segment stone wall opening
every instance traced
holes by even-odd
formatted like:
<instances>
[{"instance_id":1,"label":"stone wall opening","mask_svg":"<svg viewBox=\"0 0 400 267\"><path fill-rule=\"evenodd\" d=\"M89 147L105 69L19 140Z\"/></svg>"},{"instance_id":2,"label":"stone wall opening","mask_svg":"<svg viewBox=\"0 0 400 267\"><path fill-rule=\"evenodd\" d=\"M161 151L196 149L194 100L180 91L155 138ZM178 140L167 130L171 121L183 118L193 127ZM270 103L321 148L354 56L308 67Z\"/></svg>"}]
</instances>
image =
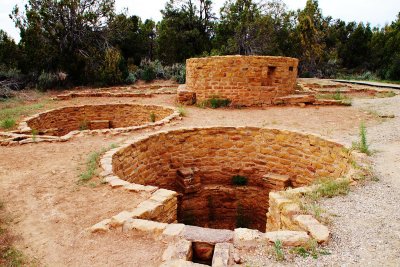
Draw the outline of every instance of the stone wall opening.
<instances>
[{"instance_id":1,"label":"stone wall opening","mask_svg":"<svg viewBox=\"0 0 400 267\"><path fill-rule=\"evenodd\" d=\"M281 130L245 127L241 128L227 127L186 129L157 133L136 141L113 154L112 164L114 173L124 180L138 184L155 186L179 192L177 210L179 222L202 227L222 229L251 228L265 232L269 192L283 190L288 187L298 187L307 185L320 178L340 178L348 172L349 153L340 145L314 136Z\"/></svg>"},{"instance_id":2,"label":"stone wall opening","mask_svg":"<svg viewBox=\"0 0 400 267\"><path fill-rule=\"evenodd\" d=\"M165 108L160 106L152 106L125 104L108 104L106 105L89 105L69 107L65 107L38 114L25 122L30 129L40 135L57 136L63 136L72 131L81 130L89 130L108 129L123 128L135 126L139 126L161 120L172 114L174 110L169 108Z\"/></svg>"}]
</instances>

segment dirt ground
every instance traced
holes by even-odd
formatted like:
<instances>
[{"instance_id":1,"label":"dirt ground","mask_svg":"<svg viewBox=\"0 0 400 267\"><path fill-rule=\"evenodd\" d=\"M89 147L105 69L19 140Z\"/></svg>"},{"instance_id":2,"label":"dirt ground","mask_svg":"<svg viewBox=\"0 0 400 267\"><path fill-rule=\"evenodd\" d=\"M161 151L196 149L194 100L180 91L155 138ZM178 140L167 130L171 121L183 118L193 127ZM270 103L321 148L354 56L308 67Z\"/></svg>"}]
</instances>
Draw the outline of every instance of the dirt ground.
<instances>
[{"instance_id":1,"label":"dirt ground","mask_svg":"<svg viewBox=\"0 0 400 267\"><path fill-rule=\"evenodd\" d=\"M0 197L12 219L12 232L21 237L16 245L24 253L38 262L40 266L158 266L166 244L147 236L114 232L102 235L88 234L85 230L94 224L123 210L132 209L147 196L112 189L97 180L87 185L77 184L79 174L85 167L85 161L90 153L145 133L152 130L113 136L92 136L76 137L65 143L41 143L10 147L0 147ZM337 141L350 147L352 142L357 140L360 122L366 122L369 140L376 153L371 157L380 181L354 190L348 196L325 201L325 205L336 214L332 228L333 236L328 248L333 254L316 259L297 259L280 265L375 266L400 266L400 159L400 96L390 98L372 99L354 99L352 107L274 107L263 109L203 109L195 107L186 107L188 116L162 127L162 130L191 126L253 126L292 130L320 135L328 139ZM87 103L137 103L175 106L175 95L158 95L151 98L77 98L66 101L57 101L54 106L80 105ZM263 266L276 263L268 255L256 254L248 259L249 266ZM394 114L394 119L380 119L379 114Z\"/></svg>"}]
</instances>

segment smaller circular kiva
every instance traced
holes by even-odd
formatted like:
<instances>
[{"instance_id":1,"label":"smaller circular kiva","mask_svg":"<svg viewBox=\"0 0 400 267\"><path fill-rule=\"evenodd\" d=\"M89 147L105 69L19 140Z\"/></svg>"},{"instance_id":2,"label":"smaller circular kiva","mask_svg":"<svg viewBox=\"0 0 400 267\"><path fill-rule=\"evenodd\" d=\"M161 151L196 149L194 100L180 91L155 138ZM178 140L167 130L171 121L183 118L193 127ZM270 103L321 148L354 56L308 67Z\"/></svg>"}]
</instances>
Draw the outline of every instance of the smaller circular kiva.
<instances>
[{"instance_id":1,"label":"smaller circular kiva","mask_svg":"<svg viewBox=\"0 0 400 267\"><path fill-rule=\"evenodd\" d=\"M179 192L177 211L177 222L203 227L223 229L248 228L257 229L264 232L266 228L266 216L269 206L269 192L283 190L289 187L301 187L321 178L342 178L349 170L349 153L339 144L310 135L272 129L256 128L215 127L208 128L184 129L158 133L137 140L125 146L113 154L112 159L113 172L122 179L132 183L155 186Z\"/></svg>"},{"instance_id":2,"label":"smaller circular kiva","mask_svg":"<svg viewBox=\"0 0 400 267\"><path fill-rule=\"evenodd\" d=\"M91 130L125 128L146 125L159 121L169 116L174 113L174 109L159 106L147 105L119 104L106 104L104 105L89 105L66 107L56 109L38 114L26 120L20 128L27 127L41 135L56 136L63 136L73 131L84 130Z\"/></svg>"}]
</instances>

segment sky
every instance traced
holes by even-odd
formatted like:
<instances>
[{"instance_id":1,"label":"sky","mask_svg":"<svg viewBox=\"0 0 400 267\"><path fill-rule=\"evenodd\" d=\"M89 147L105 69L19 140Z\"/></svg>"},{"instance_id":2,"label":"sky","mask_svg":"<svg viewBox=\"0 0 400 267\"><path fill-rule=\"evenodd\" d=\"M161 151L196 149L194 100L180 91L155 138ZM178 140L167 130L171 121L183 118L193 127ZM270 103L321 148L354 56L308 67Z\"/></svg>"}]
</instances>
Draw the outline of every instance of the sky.
<instances>
[{"instance_id":1,"label":"sky","mask_svg":"<svg viewBox=\"0 0 400 267\"><path fill-rule=\"evenodd\" d=\"M400 0L319 0L319 5L322 10L324 16L331 16L335 19L339 18L348 22L352 21L361 22L369 22L373 26L382 26L395 20L397 15L400 11ZM128 8L128 14L133 15L137 15L144 19L150 18L157 21L161 19L161 15L160 10L163 9L167 0L116 0L116 5L117 11L121 11L125 8ZM16 40L19 41L19 32L14 26L13 21L8 17L15 5L19 5L22 9L27 0L0 0L0 27ZM306 0L283 0L289 9L296 10L305 6ZM218 13L225 0L213 0L215 13Z\"/></svg>"}]
</instances>

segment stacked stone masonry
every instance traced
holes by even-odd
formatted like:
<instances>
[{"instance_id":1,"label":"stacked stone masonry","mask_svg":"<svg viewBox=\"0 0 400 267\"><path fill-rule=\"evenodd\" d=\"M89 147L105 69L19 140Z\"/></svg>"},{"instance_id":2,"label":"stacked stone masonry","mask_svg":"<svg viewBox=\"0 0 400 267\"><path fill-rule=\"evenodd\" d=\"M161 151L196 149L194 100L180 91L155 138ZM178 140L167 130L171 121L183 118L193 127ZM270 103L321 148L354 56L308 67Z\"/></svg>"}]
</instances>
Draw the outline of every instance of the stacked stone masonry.
<instances>
[{"instance_id":1,"label":"stacked stone masonry","mask_svg":"<svg viewBox=\"0 0 400 267\"><path fill-rule=\"evenodd\" d=\"M338 178L346 174L348 170L349 153L340 145L314 136L279 130L252 128L217 127L213 128L187 129L159 133L137 140L114 153L112 157L113 173L129 182L149 186L154 186L175 191L179 194L177 201L177 218L179 222L205 227L231 229L241 226L266 231L266 215L269 205L269 192L282 190L288 187L298 187L306 185L319 178L324 177ZM246 186L237 186L232 183L232 178L235 174L247 177L248 181ZM242 219L244 225L238 225L238 218Z\"/></svg>"},{"instance_id":2,"label":"stacked stone masonry","mask_svg":"<svg viewBox=\"0 0 400 267\"><path fill-rule=\"evenodd\" d=\"M89 105L70 107L66 107L57 109L39 114L31 118L24 123L32 130L36 130L40 134L58 136L63 136L75 130L85 130L108 129L120 128L143 125L151 122L151 114L154 114L156 120L160 120L172 114L175 110L158 106L152 106L125 104L111 104L107 105Z\"/></svg>"},{"instance_id":3,"label":"stacked stone masonry","mask_svg":"<svg viewBox=\"0 0 400 267\"><path fill-rule=\"evenodd\" d=\"M233 105L250 106L266 106L274 104L274 99L281 97L290 95L294 93L297 75L298 59L282 57L254 56L217 56L219 57L196 58L188 59L186 65L187 76L186 79L186 96L191 92L195 93L196 101L199 103L215 97L231 100ZM180 93L179 98L183 98L184 93Z\"/></svg>"}]
</instances>

